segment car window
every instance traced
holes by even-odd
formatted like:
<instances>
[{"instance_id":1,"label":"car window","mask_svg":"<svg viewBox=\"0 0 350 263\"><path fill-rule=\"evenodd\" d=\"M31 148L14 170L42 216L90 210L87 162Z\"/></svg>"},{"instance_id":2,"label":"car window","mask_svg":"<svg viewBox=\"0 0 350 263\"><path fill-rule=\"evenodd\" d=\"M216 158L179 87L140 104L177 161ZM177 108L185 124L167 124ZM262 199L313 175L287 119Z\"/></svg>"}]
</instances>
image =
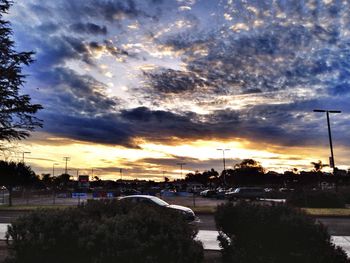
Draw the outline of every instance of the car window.
<instances>
[{"instance_id":1,"label":"car window","mask_svg":"<svg viewBox=\"0 0 350 263\"><path fill-rule=\"evenodd\" d=\"M145 204L149 204L154 205L154 201L153 203L150 199L146 198L139 198L139 203Z\"/></svg>"},{"instance_id":2,"label":"car window","mask_svg":"<svg viewBox=\"0 0 350 263\"><path fill-rule=\"evenodd\" d=\"M123 202L133 203L134 204L138 203L138 202L137 198L133 197L130 197L121 199Z\"/></svg>"},{"instance_id":3,"label":"car window","mask_svg":"<svg viewBox=\"0 0 350 263\"><path fill-rule=\"evenodd\" d=\"M158 205L163 206L168 206L169 204L161 199L160 199L156 197L155 197L151 199L153 200L152 201Z\"/></svg>"}]
</instances>

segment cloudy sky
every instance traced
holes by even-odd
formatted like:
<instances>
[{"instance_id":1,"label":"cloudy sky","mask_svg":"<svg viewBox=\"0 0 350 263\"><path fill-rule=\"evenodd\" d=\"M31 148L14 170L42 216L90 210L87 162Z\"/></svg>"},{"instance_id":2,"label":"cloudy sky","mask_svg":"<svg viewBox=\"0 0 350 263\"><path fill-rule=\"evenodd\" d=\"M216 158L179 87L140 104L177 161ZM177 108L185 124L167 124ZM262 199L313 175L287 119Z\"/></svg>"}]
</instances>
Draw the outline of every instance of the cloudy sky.
<instances>
[{"instance_id":1,"label":"cloudy sky","mask_svg":"<svg viewBox=\"0 0 350 263\"><path fill-rule=\"evenodd\" d=\"M294 168L311 169L310 162L320 160L328 164L329 149L325 114L312 112L316 108L342 110L341 114L332 115L331 120L335 149L335 160L338 167L347 168L349 164L350 125L350 3L345 0L94 0L62 0L50 1L28 0L16 2L7 18L11 21L18 50L32 50L36 52L34 63L26 69L27 82L23 90L44 107L38 116L44 120L44 127L25 142L18 145L17 158L21 158L21 152L30 150L25 159L39 172L50 172L55 161L58 172L62 172L64 155L72 158L69 163L70 173L92 173L109 178L119 178L119 168L123 168L124 176L143 178L161 179L163 175L175 178L182 174L177 163L185 162L184 172L214 168L222 170L222 153L217 148L231 149L226 154L228 168L243 158L255 158L271 171Z\"/></svg>"}]
</instances>

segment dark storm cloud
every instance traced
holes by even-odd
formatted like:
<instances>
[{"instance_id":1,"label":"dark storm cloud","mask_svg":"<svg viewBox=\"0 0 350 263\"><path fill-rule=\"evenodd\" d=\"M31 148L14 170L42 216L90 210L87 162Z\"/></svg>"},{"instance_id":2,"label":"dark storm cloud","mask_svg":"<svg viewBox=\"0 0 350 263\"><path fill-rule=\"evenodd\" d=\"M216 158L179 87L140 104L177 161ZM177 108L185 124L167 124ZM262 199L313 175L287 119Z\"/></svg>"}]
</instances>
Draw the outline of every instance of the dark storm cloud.
<instances>
[{"instance_id":1,"label":"dark storm cloud","mask_svg":"<svg viewBox=\"0 0 350 263\"><path fill-rule=\"evenodd\" d=\"M50 71L41 72L37 75L42 81L43 85L50 85L51 88L49 92L43 94L45 100L48 105L47 109L55 111L59 109L63 115L63 113L67 113L77 115L96 115L112 111L121 103L116 97L108 97L105 93L106 88L104 84L87 75L79 75L72 70L64 68L55 68Z\"/></svg>"},{"instance_id":2,"label":"dark storm cloud","mask_svg":"<svg viewBox=\"0 0 350 263\"><path fill-rule=\"evenodd\" d=\"M177 114L170 112L158 110L154 111L144 107L141 107L129 110L123 110L120 117L134 128L134 135L146 138L155 141L171 141L174 136L185 140L192 139L230 138L235 136L245 138L263 140L267 142L271 142L280 137L287 135L287 132L277 126L272 126L271 123L259 122L258 118L252 117L249 118L249 114L227 110L221 110L205 115L199 115L190 111L184 115ZM281 115L277 122L286 117ZM292 143L287 140L283 143L287 144Z\"/></svg>"},{"instance_id":3,"label":"dark storm cloud","mask_svg":"<svg viewBox=\"0 0 350 263\"><path fill-rule=\"evenodd\" d=\"M185 51L183 59L187 64L187 71L173 71L171 77L163 73L166 69L160 69L158 74L154 73L148 76L150 84L155 90L156 94L159 90L159 83L169 83L171 90L186 91L182 82L176 81L186 74L196 74L197 79L204 79L207 86L212 87L209 91L215 94L247 94L256 92L273 91L292 88L301 84L313 86L320 83L319 76L325 73L335 72L341 69L335 65L331 65L336 63L336 59L343 50L337 49L333 50L328 47L313 49L320 42L337 45L338 41L336 29L324 29L317 25L309 29L302 25L276 25L272 24L250 34L243 34L239 38L235 32L226 29L228 34L222 37L220 31L206 33L207 38L203 39L202 33L197 40L193 35L173 37L165 43L175 49ZM203 55L198 51L198 47L208 53ZM298 52L305 52L302 58ZM189 81L186 86L193 87ZM208 92L207 88L203 92Z\"/></svg>"},{"instance_id":4,"label":"dark storm cloud","mask_svg":"<svg viewBox=\"0 0 350 263\"><path fill-rule=\"evenodd\" d=\"M76 24L72 24L69 28L75 32L78 33L82 34L86 33L87 34L92 34L96 35L97 34L106 35L107 33L107 27L105 26L100 26L93 23L74 23Z\"/></svg>"},{"instance_id":5,"label":"dark storm cloud","mask_svg":"<svg viewBox=\"0 0 350 263\"><path fill-rule=\"evenodd\" d=\"M149 80L148 84L151 89L155 92L175 94L187 92L190 92L196 89L204 88L207 84L206 81L200 78L191 72L186 72L170 69L161 69L154 72L144 72L144 76Z\"/></svg>"},{"instance_id":6,"label":"dark storm cloud","mask_svg":"<svg viewBox=\"0 0 350 263\"><path fill-rule=\"evenodd\" d=\"M61 1L57 1L57 5L50 5L50 3L34 3L30 5L32 11L37 14L45 17L49 16L53 17L55 12L61 17L64 17L69 20L80 20L86 18L102 18L108 21L112 22L125 16L129 18L134 18L140 16L148 16L146 12L138 8L133 0L118 0L114 1L104 0L95 0L65 1L59 0ZM53 7L56 10L52 10Z\"/></svg>"},{"instance_id":7,"label":"dark storm cloud","mask_svg":"<svg viewBox=\"0 0 350 263\"><path fill-rule=\"evenodd\" d=\"M132 127L115 113L120 102L117 98L109 97L105 94L105 85L86 75L79 75L72 70L61 68L56 68L51 71L41 72L38 76L42 81L42 85L51 85L50 91L43 94L41 100L45 102L45 108L39 115L45 121L44 131L55 135L77 140L106 144L122 145L128 147L138 147L132 143L133 136Z\"/></svg>"},{"instance_id":8,"label":"dark storm cloud","mask_svg":"<svg viewBox=\"0 0 350 263\"><path fill-rule=\"evenodd\" d=\"M52 112L47 114L45 113L42 115L45 120L45 131L60 136L72 139L89 142L113 145L120 145L133 148L138 147L132 141L132 134L129 125L119 120L117 115L110 114L94 116L72 116L68 114L54 113Z\"/></svg>"},{"instance_id":9,"label":"dark storm cloud","mask_svg":"<svg viewBox=\"0 0 350 263\"><path fill-rule=\"evenodd\" d=\"M57 66L62 65L66 62L72 60L81 60L90 65L95 65L91 58L89 51L84 43L83 39L71 36L61 35L63 36L54 36L47 38L43 39L38 35L35 40L37 44L37 48L35 49L40 49L35 56L36 62L31 68L34 72L38 69L46 69Z\"/></svg>"},{"instance_id":10,"label":"dark storm cloud","mask_svg":"<svg viewBox=\"0 0 350 263\"><path fill-rule=\"evenodd\" d=\"M179 163L186 163L186 165L196 164L201 162L199 159L187 157L173 156L166 158L146 158L140 159L137 161L161 166L164 166L173 167L177 166L180 167L176 164Z\"/></svg>"},{"instance_id":11,"label":"dark storm cloud","mask_svg":"<svg viewBox=\"0 0 350 263\"><path fill-rule=\"evenodd\" d=\"M145 11L138 9L138 8L133 0L113 1L103 1L93 0L83 7L84 13L93 16L98 16L103 15L106 20L113 21L117 17L121 15L125 15L132 18L142 15L146 15Z\"/></svg>"},{"instance_id":12,"label":"dark storm cloud","mask_svg":"<svg viewBox=\"0 0 350 263\"><path fill-rule=\"evenodd\" d=\"M187 138L199 138L202 134L207 136L212 132L208 128L199 123L194 122L189 117L167 111L159 110L151 110L146 107L140 107L121 111L121 118L131 124L135 129L135 135L157 141L168 140L172 137Z\"/></svg>"}]
</instances>

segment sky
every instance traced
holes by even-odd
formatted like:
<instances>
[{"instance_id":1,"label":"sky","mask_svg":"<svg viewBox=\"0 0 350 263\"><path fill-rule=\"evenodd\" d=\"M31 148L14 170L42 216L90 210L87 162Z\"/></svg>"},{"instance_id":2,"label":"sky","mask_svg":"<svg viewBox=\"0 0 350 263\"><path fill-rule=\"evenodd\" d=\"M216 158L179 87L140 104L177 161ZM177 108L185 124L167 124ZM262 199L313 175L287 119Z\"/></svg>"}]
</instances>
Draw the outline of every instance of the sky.
<instances>
[{"instance_id":1,"label":"sky","mask_svg":"<svg viewBox=\"0 0 350 263\"><path fill-rule=\"evenodd\" d=\"M331 119L336 165L344 169L349 167L350 123L350 3L345 0L93 0L62 0L50 1L28 0L16 1L6 19L11 20L17 51L35 50L35 62L24 70L27 76L23 92L31 95L33 102L42 104L44 108L37 116L44 121L44 127L33 134L30 139L16 144L16 154L8 154L7 158L22 159L22 152L26 151L25 159L38 173L51 172L54 164L57 173L62 173L64 166L63 157L69 156L68 169L71 174L92 174L107 179L120 179L120 167L125 178L162 180L163 176L181 178L180 162L184 163L182 174L214 168L221 172L223 152L216 149L231 149L225 152L227 169L247 157L260 161L267 170L312 169L311 162L319 160L328 164L329 148L326 117L324 113L314 113L313 109L341 110L342 114L332 114Z\"/></svg>"}]
</instances>

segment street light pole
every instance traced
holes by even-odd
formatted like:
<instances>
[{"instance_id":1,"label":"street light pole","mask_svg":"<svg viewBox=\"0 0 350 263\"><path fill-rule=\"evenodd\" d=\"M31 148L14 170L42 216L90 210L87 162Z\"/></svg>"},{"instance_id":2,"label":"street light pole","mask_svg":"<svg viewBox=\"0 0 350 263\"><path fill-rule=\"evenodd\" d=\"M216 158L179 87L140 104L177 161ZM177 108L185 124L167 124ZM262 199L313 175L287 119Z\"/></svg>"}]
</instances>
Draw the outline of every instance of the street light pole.
<instances>
[{"instance_id":1,"label":"street light pole","mask_svg":"<svg viewBox=\"0 0 350 263\"><path fill-rule=\"evenodd\" d=\"M319 112L326 113L328 129L329 140L331 156L330 161L330 167L334 168L333 169L333 175L335 175L335 168L336 170L335 164L333 148L332 137L331 133L330 120L329 113L341 113L341 111L335 110L325 110L315 109L314 112Z\"/></svg>"},{"instance_id":2,"label":"street light pole","mask_svg":"<svg viewBox=\"0 0 350 263\"><path fill-rule=\"evenodd\" d=\"M224 167L223 171L224 179L224 183L226 186L226 171L225 156L225 151L229 151L231 149L226 149L222 148L224 149L216 149L223 152L223 169Z\"/></svg>"}]
</instances>

